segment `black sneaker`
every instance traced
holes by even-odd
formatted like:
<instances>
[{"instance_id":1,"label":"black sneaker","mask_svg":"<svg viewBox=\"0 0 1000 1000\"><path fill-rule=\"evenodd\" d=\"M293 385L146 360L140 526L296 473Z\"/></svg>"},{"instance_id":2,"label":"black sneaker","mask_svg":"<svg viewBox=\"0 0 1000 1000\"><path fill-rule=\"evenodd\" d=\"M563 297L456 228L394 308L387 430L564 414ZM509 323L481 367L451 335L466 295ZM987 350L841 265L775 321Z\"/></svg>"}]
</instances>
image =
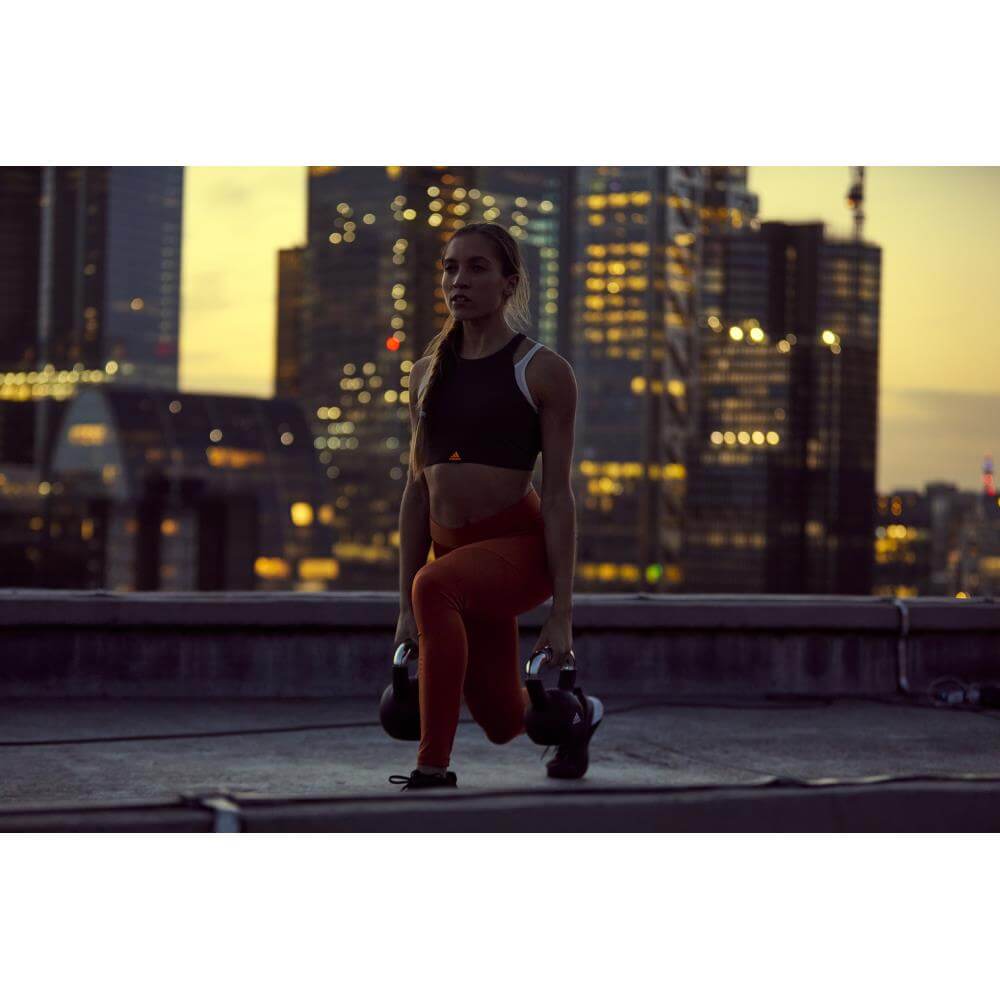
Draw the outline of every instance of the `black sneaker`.
<instances>
[{"instance_id":1,"label":"black sneaker","mask_svg":"<svg viewBox=\"0 0 1000 1000\"><path fill-rule=\"evenodd\" d=\"M457 776L455 772L449 771L444 775L422 772L418 769L414 769L408 777L403 775L391 775L388 779L390 783L402 784L400 791L414 789L457 787Z\"/></svg>"},{"instance_id":2,"label":"black sneaker","mask_svg":"<svg viewBox=\"0 0 1000 1000\"><path fill-rule=\"evenodd\" d=\"M581 689L575 688L575 692L584 707L586 722L585 735L578 743L560 745L554 758L546 764L547 773L550 778L576 779L585 775L589 765L589 756L588 749L591 738L602 720L604 712L603 704L598 698L591 696L584 697Z\"/></svg>"}]
</instances>

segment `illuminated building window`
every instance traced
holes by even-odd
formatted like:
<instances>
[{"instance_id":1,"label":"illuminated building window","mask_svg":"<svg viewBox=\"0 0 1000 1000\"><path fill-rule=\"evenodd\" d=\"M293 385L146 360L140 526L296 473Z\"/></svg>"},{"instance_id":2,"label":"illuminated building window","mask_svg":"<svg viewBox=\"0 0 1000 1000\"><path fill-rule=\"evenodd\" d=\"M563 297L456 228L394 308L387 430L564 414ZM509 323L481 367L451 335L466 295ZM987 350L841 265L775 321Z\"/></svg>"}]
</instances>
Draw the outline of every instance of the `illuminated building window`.
<instances>
[{"instance_id":1,"label":"illuminated building window","mask_svg":"<svg viewBox=\"0 0 1000 1000\"><path fill-rule=\"evenodd\" d=\"M290 512L291 519L294 525L298 527L309 527L313 522L313 509L311 505L305 502L297 502L291 505Z\"/></svg>"},{"instance_id":2,"label":"illuminated building window","mask_svg":"<svg viewBox=\"0 0 1000 1000\"><path fill-rule=\"evenodd\" d=\"M81 446L99 446L105 443L107 436L107 426L100 424L77 424L70 427L67 433L68 442Z\"/></svg>"},{"instance_id":3,"label":"illuminated building window","mask_svg":"<svg viewBox=\"0 0 1000 1000\"><path fill-rule=\"evenodd\" d=\"M327 580L336 580L339 575L339 563L334 559L309 558L300 560L298 565L299 579L306 581Z\"/></svg>"},{"instance_id":4,"label":"illuminated building window","mask_svg":"<svg viewBox=\"0 0 1000 1000\"><path fill-rule=\"evenodd\" d=\"M256 575L263 579L287 579L291 574L290 568L286 560L280 558L268 557L258 557L255 561L254 567Z\"/></svg>"},{"instance_id":5,"label":"illuminated building window","mask_svg":"<svg viewBox=\"0 0 1000 1000\"><path fill-rule=\"evenodd\" d=\"M263 466L267 463L265 456L261 451L221 447L208 447L206 451L206 457L210 466L217 468L225 468L242 469L252 466Z\"/></svg>"}]
</instances>

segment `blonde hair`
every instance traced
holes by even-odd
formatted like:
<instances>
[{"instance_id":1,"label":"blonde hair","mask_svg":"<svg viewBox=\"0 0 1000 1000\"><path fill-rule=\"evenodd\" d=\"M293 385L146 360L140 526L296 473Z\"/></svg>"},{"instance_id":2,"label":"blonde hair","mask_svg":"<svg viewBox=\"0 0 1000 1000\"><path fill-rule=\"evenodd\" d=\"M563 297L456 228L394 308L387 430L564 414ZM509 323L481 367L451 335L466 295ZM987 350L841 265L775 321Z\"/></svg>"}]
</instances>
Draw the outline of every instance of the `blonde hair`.
<instances>
[{"instance_id":1,"label":"blonde hair","mask_svg":"<svg viewBox=\"0 0 1000 1000\"><path fill-rule=\"evenodd\" d=\"M519 276L515 289L503 306L503 315L507 324L515 333L524 332L530 325L528 273L515 240L502 226L492 223L471 223L455 232L442 249L440 259L442 263L448 247L452 241L470 233L475 233L489 238L498 249L503 277L515 274ZM447 353L455 355L457 340L462 330L462 321L449 314L440 332L431 341L423 356L432 358L423 396L418 398L418 419L410 450L410 479L415 482L423 470L426 456L426 416L433 403L435 388L442 376ZM411 380L409 388L411 393L419 393L420 387Z\"/></svg>"}]
</instances>

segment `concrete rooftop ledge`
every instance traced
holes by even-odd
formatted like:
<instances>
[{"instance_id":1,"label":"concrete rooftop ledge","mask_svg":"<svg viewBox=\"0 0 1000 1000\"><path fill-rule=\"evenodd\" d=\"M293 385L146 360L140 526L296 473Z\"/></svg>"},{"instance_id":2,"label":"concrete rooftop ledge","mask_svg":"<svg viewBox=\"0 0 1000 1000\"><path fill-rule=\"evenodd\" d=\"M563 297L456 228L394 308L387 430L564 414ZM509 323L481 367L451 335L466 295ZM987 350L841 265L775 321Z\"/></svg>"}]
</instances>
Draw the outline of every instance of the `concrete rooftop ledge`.
<instances>
[{"instance_id":1,"label":"concrete rooftop ledge","mask_svg":"<svg viewBox=\"0 0 1000 1000\"><path fill-rule=\"evenodd\" d=\"M0 695L7 697L312 697L377 696L389 681L399 600L395 592L257 593L130 593L0 589ZM911 689L917 693L945 674L970 682L1000 681L1000 600L781 595L622 595L582 594L575 597L572 638L582 685L592 693L665 694L884 694ZM523 667L549 609L548 603L520 617L520 662Z\"/></svg>"},{"instance_id":2,"label":"concrete rooftop ledge","mask_svg":"<svg viewBox=\"0 0 1000 1000\"><path fill-rule=\"evenodd\" d=\"M581 628L768 630L772 629L824 629L898 632L902 605L907 610L910 630L960 631L1000 629L1000 599L982 598L959 600L935 597L898 599L862 596L707 594L683 595L575 594L573 624ZM398 593L382 591L303 593L268 592L131 592L18 589L0 589L0 627L33 625L153 627L157 626L266 628L277 626L360 628L394 626L399 604ZM550 601L518 619L526 625L541 624L550 609Z\"/></svg>"},{"instance_id":3,"label":"concrete rooftop ledge","mask_svg":"<svg viewBox=\"0 0 1000 1000\"><path fill-rule=\"evenodd\" d=\"M0 810L0 833L580 833L1000 833L1000 781L931 779L924 781L803 789L794 788L655 790L617 794L606 789L585 794L565 792L547 798L525 795L485 796L478 800L442 800L447 792L424 793L424 800L256 800L219 794L151 802L93 805L66 803L51 807Z\"/></svg>"}]
</instances>

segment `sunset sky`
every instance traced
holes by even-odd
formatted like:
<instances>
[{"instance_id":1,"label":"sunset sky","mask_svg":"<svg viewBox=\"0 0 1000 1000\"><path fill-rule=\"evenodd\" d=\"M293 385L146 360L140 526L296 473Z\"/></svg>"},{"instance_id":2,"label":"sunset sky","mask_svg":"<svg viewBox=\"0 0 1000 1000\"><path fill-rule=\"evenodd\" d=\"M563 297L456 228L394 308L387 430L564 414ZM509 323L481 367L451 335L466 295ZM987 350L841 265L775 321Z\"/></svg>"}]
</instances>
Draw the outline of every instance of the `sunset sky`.
<instances>
[{"instance_id":1,"label":"sunset sky","mask_svg":"<svg viewBox=\"0 0 1000 1000\"><path fill-rule=\"evenodd\" d=\"M997 384L999 337L992 324L1000 315L1000 285L995 268L1000 252L1000 167L904 167L871 167L866 170L865 237L883 247L878 465L877 489L921 488L930 480L950 480L965 489L978 489L983 454L1000 454L1000 388ZM185 172L182 271L180 383L183 390L269 396L274 390L277 249L305 241L306 168L284 167L188 167ZM851 232L851 216L845 197L849 182L848 167L750 167L750 188L760 196L760 218L765 221L822 220L835 235Z\"/></svg>"}]
</instances>

